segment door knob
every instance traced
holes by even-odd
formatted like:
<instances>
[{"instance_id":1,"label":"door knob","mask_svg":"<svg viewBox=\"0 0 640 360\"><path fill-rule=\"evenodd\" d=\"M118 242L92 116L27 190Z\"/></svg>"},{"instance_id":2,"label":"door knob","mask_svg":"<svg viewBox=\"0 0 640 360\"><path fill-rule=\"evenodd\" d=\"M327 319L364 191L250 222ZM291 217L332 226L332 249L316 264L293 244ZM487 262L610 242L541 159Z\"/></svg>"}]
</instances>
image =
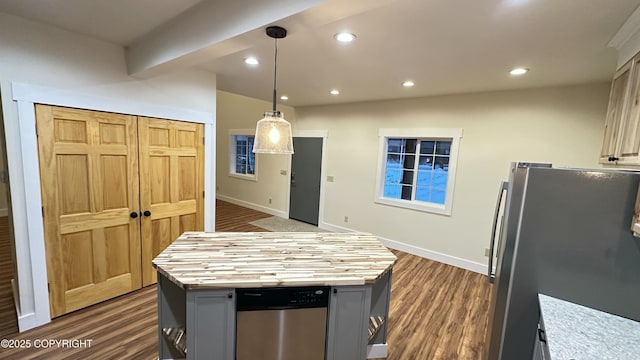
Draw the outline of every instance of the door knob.
<instances>
[{"instance_id":1,"label":"door knob","mask_svg":"<svg viewBox=\"0 0 640 360\"><path fill-rule=\"evenodd\" d=\"M138 217L138 213L136 212L131 212L130 215L130 217L135 219L136 218Z\"/></svg>"},{"instance_id":2,"label":"door knob","mask_svg":"<svg viewBox=\"0 0 640 360\"><path fill-rule=\"evenodd\" d=\"M151 216L151 212L149 210L145 210L143 213L144 216L147 217Z\"/></svg>"}]
</instances>

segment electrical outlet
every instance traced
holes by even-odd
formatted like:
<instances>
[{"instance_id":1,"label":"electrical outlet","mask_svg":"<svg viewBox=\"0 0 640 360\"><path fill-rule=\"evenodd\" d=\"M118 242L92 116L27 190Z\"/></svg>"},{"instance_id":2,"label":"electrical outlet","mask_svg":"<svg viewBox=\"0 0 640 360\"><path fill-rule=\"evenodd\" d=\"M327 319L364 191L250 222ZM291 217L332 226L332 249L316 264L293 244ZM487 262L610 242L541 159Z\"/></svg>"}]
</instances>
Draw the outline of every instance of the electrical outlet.
<instances>
[{"instance_id":1,"label":"electrical outlet","mask_svg":"<svg viewBox=\"0 0 640 360\"><path fill-rule=\"evenodd\" d=\"M268 200L269 205L270 204L272 204L272 200L270 197Z\"/></svg>"},{"instance_id":2,"label":"electrical outlet","mask_svg":"<svg viewBox=\"0 0 640 360\"><path fill-rule=\"evenodd\" d=\"M489 248L485 248L484 255L485 257L489 257L490 253L490 252Z\"/></svg>"},{"instance_id":3,"label":"electrical outlet","mask_svg":"<svg viewBox=\"0 0 640 360\"><path fill-rule=\"evenodd\" d=\"M348 223L349 219L348 216L344 216L344 222L347 223Z\"/></svg>"},{"instance_id":4,"label":"electrical outlet","mask_svg":"<svg viewBox=\"0 0 640 360\"><path fill-rule=\"evenodd\" d=\"M280 170L280 175L287 175L287 171L285 170Z\"/></svg>"},{"instance_id":5,"label":"electrical outlet","mask_svg":"<svg viewBox=\"0 0 640 360\"><path fill-rule=\"evenodd\" d=\"M327 182L334 182L334 176L327 176Z\"/></svg>"}]
</instances>

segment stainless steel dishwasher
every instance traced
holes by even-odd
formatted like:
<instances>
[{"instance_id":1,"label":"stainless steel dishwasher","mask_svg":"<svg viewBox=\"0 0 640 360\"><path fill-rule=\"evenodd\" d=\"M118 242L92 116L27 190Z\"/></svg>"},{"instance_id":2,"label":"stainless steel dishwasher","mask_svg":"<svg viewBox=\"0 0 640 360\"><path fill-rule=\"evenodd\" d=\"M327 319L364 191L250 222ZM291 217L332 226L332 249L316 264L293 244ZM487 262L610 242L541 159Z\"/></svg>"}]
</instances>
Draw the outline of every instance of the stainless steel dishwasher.
<instances>
[{"instance_id":1,"label":"stainless steel dishwasher","mask_svg":"<svg viewBox=\"0 0 640 360\"><path fill-rule=\"evenodd\" d=\"M273 288L236 289L236 307L237 311L236 324L236 360L325 360L325 355L327 320L327 310L330 287L282 287Z\"/></svg>"}]
</instances>

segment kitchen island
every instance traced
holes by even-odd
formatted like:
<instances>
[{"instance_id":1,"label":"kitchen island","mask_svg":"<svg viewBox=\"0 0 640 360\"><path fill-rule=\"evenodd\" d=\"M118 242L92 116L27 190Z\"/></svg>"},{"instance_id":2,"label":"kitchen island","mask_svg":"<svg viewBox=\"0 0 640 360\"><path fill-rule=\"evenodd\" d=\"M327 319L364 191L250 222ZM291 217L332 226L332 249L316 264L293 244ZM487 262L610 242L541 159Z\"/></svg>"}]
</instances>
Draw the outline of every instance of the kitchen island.
<instances>
[{"instance_id":1,"label":"kitchen island","mask_svg":"<svg viewBox=\"0 0 640 360\"><path fill-rule=\"evenodd\" d=\"M397 258L372 235L363 233L208 233L190 232L182 235L153 260L158 277L159 359L175 358L232 360L236 358L237 348L237 295L249 289L269 289L327 287L325 350L327 360L354 360L386 356L386 338L392 268Z\"/></svg>"}]
</instances>

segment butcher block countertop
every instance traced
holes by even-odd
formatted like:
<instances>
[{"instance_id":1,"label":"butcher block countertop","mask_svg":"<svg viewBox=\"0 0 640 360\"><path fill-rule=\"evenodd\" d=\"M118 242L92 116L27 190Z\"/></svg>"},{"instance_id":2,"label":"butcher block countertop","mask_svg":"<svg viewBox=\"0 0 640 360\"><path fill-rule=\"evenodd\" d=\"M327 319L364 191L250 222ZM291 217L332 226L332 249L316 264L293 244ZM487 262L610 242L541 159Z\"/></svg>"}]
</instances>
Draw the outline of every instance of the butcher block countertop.
<instances>
[{"instance_id":1,"label":"butcher block countertop","mask_svg":"<svg viewBox=\"0 0 640 360\"><path fill-rule=\"evenodd\" d=\"M153 260L153 265L157 271L182 288L187 289L241 288L254 287L313 286L337 286L371 284L392 267L396 260L395 256L372 235L365 233L317 233L261 232L248 233L220 232L209 233L201 232L188 232L183 234Z\"/></svg>"}]
</instances>

